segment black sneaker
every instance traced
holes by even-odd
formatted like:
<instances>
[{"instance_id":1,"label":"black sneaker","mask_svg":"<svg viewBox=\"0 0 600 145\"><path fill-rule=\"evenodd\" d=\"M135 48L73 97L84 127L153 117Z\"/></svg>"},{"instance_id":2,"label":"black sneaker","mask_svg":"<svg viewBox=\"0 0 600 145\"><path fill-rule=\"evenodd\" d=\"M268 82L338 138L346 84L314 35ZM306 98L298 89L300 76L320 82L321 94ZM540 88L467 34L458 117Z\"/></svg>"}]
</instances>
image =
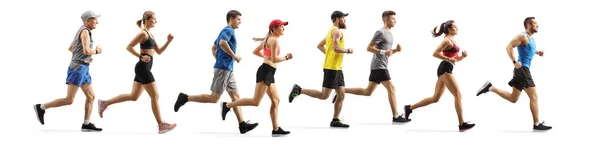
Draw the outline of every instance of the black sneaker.
<instances>
[{"instance_id":1,"label":"black sneaker","mask_svg":"<svg viewBox=\"0 0 600 145\"><path fill-rule=\"evenodd\" d=\"M279 126L277 130L273 130L272 132L272 136L275 137L282 136L290 134L290 133L291 132L287 131L284 130L280 127Z\"/></svg>"},{"instance_id":2,"label":"black sneaker","mask_svg":"<svg viewBox=\"0 0 600 145\"><path fill-rule=\"evenodd\" d=\"M411 120L409 117L409 116L412 112L412 110L410 108L411 105L405 105L404 110L405 110L404 117L406 119Z\"/></svg>"},{"instance_id":3,"label":"black sneaker","mask_svg":"<svg viewBox=\"0 0 600 145\"><path fill-rule=\"evenodd\" d=\"M492 85L490 81L486 81L486 82L478 91L476 96L478 96L485 93L489 92L490 87L492 87Z\"/></svg>"},{"instance_id":4,"label":"black sneaker","mask_svg":"<svg viewBox=\"0 0 600 145\"><path fill-rule=\"evenodd\" d=\"M299 85L295 84L294 84L293 88L290 93L289 98L289 103L291 103L295 97L296 97L301 94L301 87Z\"/></svg>"},{"instance_id":5,"label":"black sneaker","mask_svg":"<svg viewBox=\"0 0 600 145\"><path fill-rule=\"evenodd\" d=\"M546 122L543 122L537 125L533 125L535 126L533 127L534 131L543 131L552 129L552 126L547 126L543 124Z\"/></svg>"},{"instance_id":6,"label":"black sneaker","mask_svg":"<svg viewBox=\"0 0 600 145\"><path fill-rule=\"evenodd\" d=\"M336 103L335 102L337 98L337 94L335 94L333 99L332 102L332 103Z\"/></svg>"},{"instance_id":7,"label":"black sneaker","mask_svg":"<svg viewBox=\"0 0 600 145\"><path fill-rule=\"evenodd\" d=\"M252 130L258 126L258 123L252 123L249 121L245 121L240 123L239 124L239 129L241 134L245 134L247 132Z\"/></svg>"},{"instance_id":8,"label":"black sneaker","mask_svg":"<svg viewBox=\"0 0 600 145\"><path fill-rule=\"evenodd\" d=\"M347 124L345 124L341 122L338 118L333 119L330 123L330 127L335 127L346 128L351 127Z\"/></svg>"},{"instance_id":9,"label":"black sneaker","mask_svg":"<svg viewBox=\"0 0 600 145\"><path fill-rule=\"evenodd\" d=\"M178 112L179 108L185 104L187 101L188 103L188 95L180 92L174 106L174 111L177 112Z\"/></svg>"},{"instance_id":10,"label":"black sneaker","mask_svg":"<svg viewBox=\"0 0 600 145\"><path fill-rule=\"evenodd\" d=\"M476 125L473 123L464 122L463 124L459 125L459 131L465 131L474 127Z\"/></svg>"},{"instance_id":11,"label":"black sneaker","mask_svg":"<svg viewBox=\"0 0 600 145\"><path fill-rule=\"evenodd\" d=\"M222 102L221 112L222 118L224 121L225 119L227 114L230 110L230 108L228 108L226 104L227 104L226 102Z\"/></svg>"},{"instance_id":12,"label":"black sneaker","mask_svg":"<svg viewBox=\"0 0 600 145\"><path fill-rule=\"evenodd\" d=\"M395 123L401 123L410 122L411 120L412 119L407 119L403 117L402 116L404 115L399 115L401 116L395 117L394 116L392 121Z\"/></svg>"},{"instance_id":13,"label":"black sneaker","mask_svg":"<svg viewBox=\"0 0 600 145\"><path fill-rule=\"evenodd\" d=\"M92 123L88 123L87 125L85 124L82 125L81 130L83 132L98 132L102 131L102 128L98 128Z\"/></svg>"},{"instance_id":14,"label":"black sneaker","mask_svg":"<svg viewBox=\"0 0 600 145\"><path fill-rule=\"evenodd\" d=\"M44 122L44 118L45 110L41 109L41 104L36 104L35 106L34 104L34 109L35 111L39 122L43 125L45 124Z\"/></svg>"}]
</instances>

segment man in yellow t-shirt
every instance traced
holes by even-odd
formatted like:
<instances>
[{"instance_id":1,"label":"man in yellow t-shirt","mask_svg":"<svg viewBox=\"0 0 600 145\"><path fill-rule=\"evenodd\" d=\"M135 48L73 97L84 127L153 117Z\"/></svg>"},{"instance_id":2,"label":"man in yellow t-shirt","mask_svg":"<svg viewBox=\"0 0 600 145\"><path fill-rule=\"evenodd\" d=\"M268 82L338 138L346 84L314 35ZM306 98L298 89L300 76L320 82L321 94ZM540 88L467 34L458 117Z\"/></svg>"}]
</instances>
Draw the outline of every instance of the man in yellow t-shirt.
<instances>
[{"instance_id":1,"label":"man in yellow t-shirt","mask_svg":"<svg viewBox=\"0 0 600 145\"><path fill-rule=\"evenodd\" d=\"M319 50L325 54L325 60L323 65L324 71L324 78L322 87L322 91L307 89L303 89L295 83L289 97L290 104L294 98L301 94L304 94L314 98L324 100L328 98L332 90L335 89L337 96L335 106L334 117L330 124L331 127L337 127L348 128L349 125L342 123L339 117L342 108L345 91L344 89L345 84L342 69L342 62L345 53L353 53L353 48L344 48L344 38L340 29L346 29L346 22L345 17L349 15L348 13L344 13L340 11L335 11L331 14L331 18L333 25L328 32L325 38L319 42L318 46Z\"/></svg>"}]
</instances>

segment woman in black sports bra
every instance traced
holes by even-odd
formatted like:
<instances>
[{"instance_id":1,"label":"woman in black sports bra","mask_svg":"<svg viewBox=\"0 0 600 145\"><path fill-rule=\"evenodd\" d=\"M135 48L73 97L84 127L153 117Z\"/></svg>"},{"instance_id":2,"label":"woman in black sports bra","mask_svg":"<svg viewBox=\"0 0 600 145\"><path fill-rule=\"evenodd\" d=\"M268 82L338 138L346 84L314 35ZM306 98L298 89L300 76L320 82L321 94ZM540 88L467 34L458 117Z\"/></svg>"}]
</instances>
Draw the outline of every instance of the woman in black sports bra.
<instances>
[{"instance_id":1,"label":"woman in black sports bra","mask_svg":"<svg viewBox=\"0 0 600 145\"><path fill-rule=\"evenodd\" d=\"M143 30L127 45L127 49L130 53L139 58L139 60L135 66L135 76L132 90L130 94L122 94L111 99L107 100L99 100L98 103L100 117L103 117L103 113L108 106L118 103L128 101L136 101L140 96L144 89L151 97L152 109L159 128L159 133L165 133L175 128L176 124L167 123L162 120L158 104L158 97L159 97L155 81L151 70L153 62L153 57L154 53L162 54L173 39L173 37L170 33L167 38L167 42L161 47L156 44L155 39L149 30L155 26L156 20L154 12L150 11L145 11L142 19L137 21L137 26ZM140 55L133 49L138 43L140 46Z\"/></svg>"}]
</instances>

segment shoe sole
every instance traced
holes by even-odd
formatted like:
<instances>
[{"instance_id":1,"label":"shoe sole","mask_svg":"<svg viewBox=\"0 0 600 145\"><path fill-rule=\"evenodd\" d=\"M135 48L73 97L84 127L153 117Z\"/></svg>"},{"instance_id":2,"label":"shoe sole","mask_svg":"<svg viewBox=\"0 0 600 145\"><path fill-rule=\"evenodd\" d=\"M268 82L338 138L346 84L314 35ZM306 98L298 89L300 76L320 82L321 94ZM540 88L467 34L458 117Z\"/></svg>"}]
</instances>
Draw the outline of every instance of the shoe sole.
<instances>
[{"instance_id":1,"label":"shoe sole","mask_svg":"<svg viewBox=\"0 0 600 145\"><path fill-rule=\"evenodd\" d=\"M87 129L81 129L82 132L100 132L103 130L99 130Z\"/></svg>"},{"instance_id":2,"label":"shoe sole","mask_svg":"<svg viewBox=\"0 0 600 145\"><path fill-rule=\"evenodd\" d=\"M283 137L289 135L289 133L287 134L272 134L272 137Z\"/></svg>"},{"instance_id":3,"label":"shoe sole","mask_svg":"<svg viewBox=\"0 0 600 145\"><path fill-rule=\"evenodd\" d=\"M478 88L477 94L481 95L482 94L484 93L479 94L481 93L479 92L482 92L484 88L485 89L491 82L489 80L487 81L486 82L479 90Z\"/></svg>"},{"instance_id":4,"label":"shoe sole","mask_svg":"<svg viewBox=\"0 0 600 145\"><path fill-rule=\"evenodd\" d=\"M172 128L167 130L159 131L159 134L163 134L171 131L176 128L174 127Z\"/></svg>"},{"instance_id":5,"label":"shoe sole","mask_svg":"<svg viewBox=\"0 0 600 145\"><path fill-rule=\"evenodd\" d=\"M44 124L41 119L38 111L38 108L36 106L38 105L35 105L33 106L36 113L36 117L41 124L44 125Z\"/></svg>"},{"instance_id":6,"label":"shoe sole","mask_svg":"<svg viewBox=\"0 0 600 145\"><path fill-rule=\"evenodd\" d=\"M533 132L545 132L550 130L552 129L543 130L533 129Z\"/></svg>"}]
</instances>

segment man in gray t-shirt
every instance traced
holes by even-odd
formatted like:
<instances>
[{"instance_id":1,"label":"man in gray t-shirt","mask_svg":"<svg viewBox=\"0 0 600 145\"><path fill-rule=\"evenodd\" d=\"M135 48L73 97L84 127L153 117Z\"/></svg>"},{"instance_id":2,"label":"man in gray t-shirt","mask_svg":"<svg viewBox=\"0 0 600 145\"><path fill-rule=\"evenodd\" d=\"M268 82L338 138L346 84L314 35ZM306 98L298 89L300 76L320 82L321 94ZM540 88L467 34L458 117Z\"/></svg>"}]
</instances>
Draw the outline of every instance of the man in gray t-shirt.
<instances>
[{"instance_id":1,"label":"man in gray t-shirt","mask_svg":"<svg viewBox=\"0 0 600 145\"><path fill-rule=\"evenodd\" d=\"M80 88L86 96L85 107L84 121L81 128L82 131L102 131L102 128L97 128L94 124L90 122L92 108L95 97L94 92L91 85L92 81L89 72L89 66L92 60L91 55L94 55L102 53L102 49L98 46L92 50L93 42L91 30L95 29L98 22L97 18L101 16L91 11L86 11L81 16L84 25L80 27L76 33L72 42L68 49L73 54L67 72L66 84L68 85L66 98L60 98L44 104L35 104L34 107L38 120L42 125L45 124L44 119L45 109L54 108L73 104L75 95Z\"/></svg>"},{"instance_id":2,"label":"man in gray t-shirt","mask_svg":"<svg viewBox=\"0 0 600 145\"><path fill-rule=\"evenodd\" d=\"M392 49L393 43L393 38L392 34L390 30L396 23L394 11L383 11L382 18L384 23L384 27L377 31L375 33L371 41L367 50L373 54L370 67L371 71L369 78L369 82L367 88L346 88L345 91L347 93L364 96L371 96L371 95L379 84L383 84L383 85L387 90L390 103L392 110L393 117L392 122L408 122L411 120L403 118L403 115L398 114L396 104L395 89L390 77L388 70L388 61L389 57L393 54L401 51L400 45L398 44L395 49ZM335 102L337 94L333 99Z\"/></svg>"}]
</instances>

